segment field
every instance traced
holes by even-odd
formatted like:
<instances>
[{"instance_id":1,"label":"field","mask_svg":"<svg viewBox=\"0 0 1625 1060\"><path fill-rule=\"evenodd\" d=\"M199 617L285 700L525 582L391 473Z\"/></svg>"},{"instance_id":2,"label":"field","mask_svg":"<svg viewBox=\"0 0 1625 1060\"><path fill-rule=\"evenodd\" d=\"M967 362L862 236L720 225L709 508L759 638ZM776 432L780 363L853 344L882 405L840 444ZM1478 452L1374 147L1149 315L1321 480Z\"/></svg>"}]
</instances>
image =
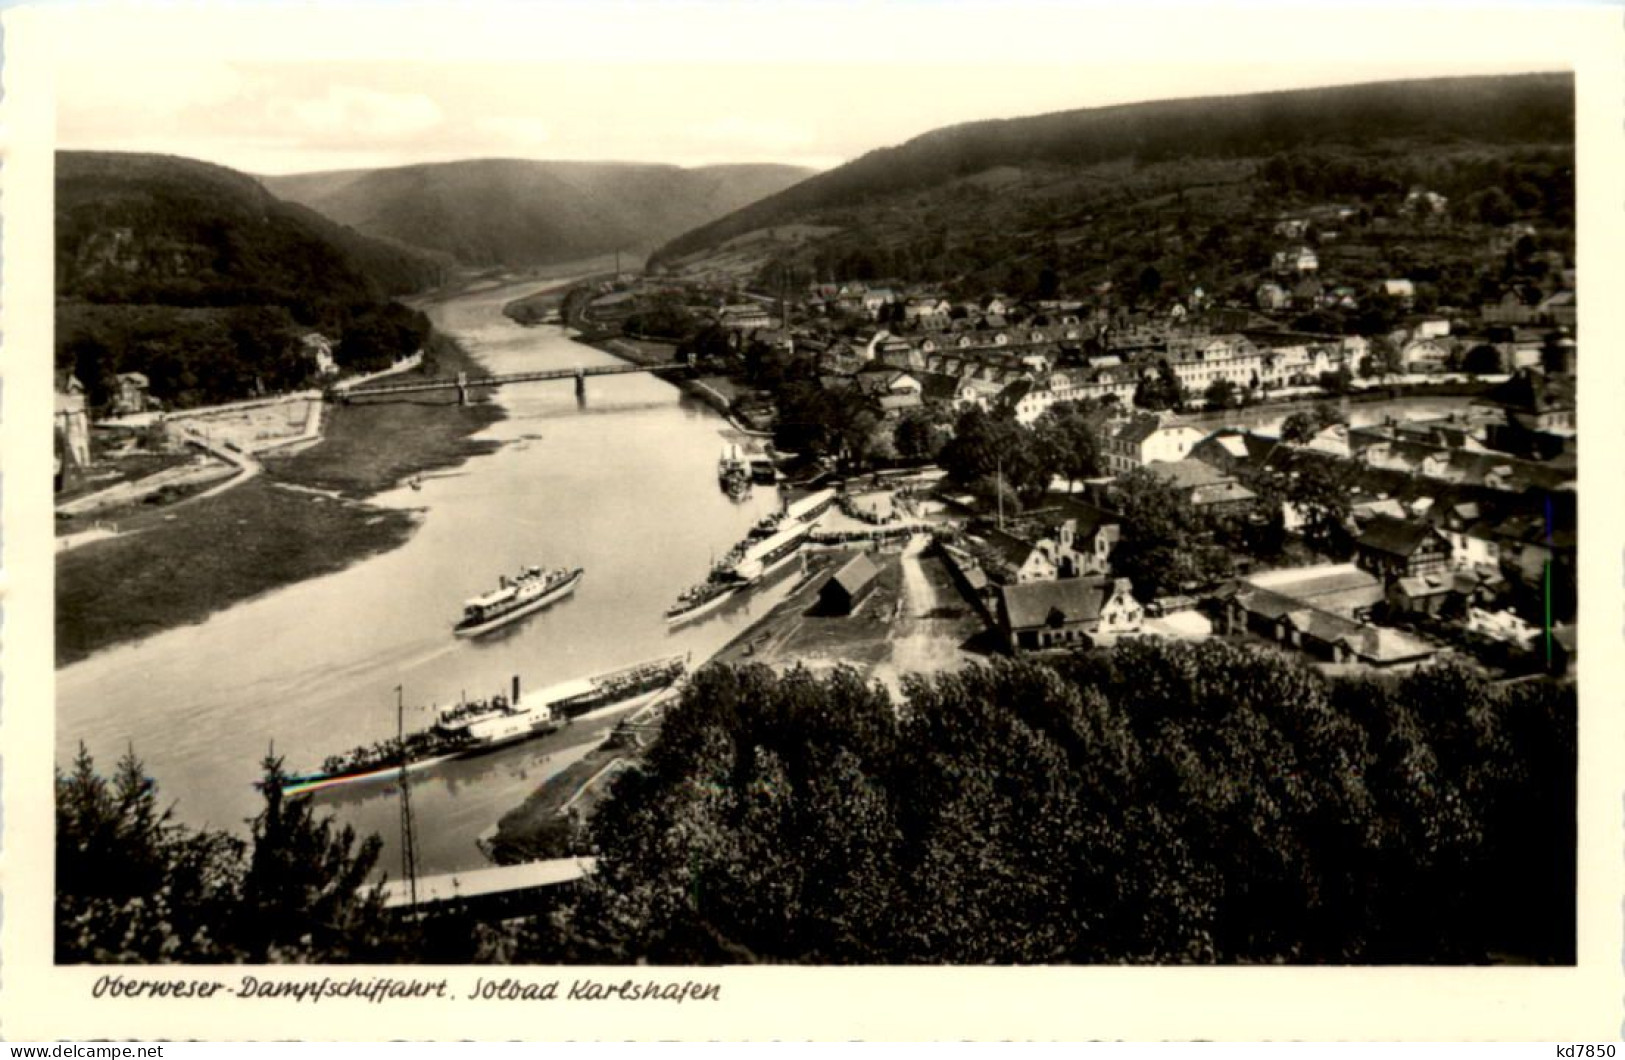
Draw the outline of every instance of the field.
<instances>
[{"instance_id":1,"label":"field","mask_svg":"<svg viewBox=\"0 0 1625 1060\"><path fill-rule=\"evenodd\" d=\"M367 505L360 500L424 470L452 465L491 448L469 437L502 415L497 406L477 403L457 408L453 391L448 401L435 398L330 408L322 442L300 454L267 460L265 474L225 492L171 509L140 505L103 516L116 519L120 534L57 555L56 664L65 665L104 648L198 621L220 609L283 586L339 570L362 558L403 544L416 525L411 513ZM437 372L451 374L474 365L451 343L440 343ZM335 496L286 489L285 485L330 492Z\"/></svg>"}]
</instances>

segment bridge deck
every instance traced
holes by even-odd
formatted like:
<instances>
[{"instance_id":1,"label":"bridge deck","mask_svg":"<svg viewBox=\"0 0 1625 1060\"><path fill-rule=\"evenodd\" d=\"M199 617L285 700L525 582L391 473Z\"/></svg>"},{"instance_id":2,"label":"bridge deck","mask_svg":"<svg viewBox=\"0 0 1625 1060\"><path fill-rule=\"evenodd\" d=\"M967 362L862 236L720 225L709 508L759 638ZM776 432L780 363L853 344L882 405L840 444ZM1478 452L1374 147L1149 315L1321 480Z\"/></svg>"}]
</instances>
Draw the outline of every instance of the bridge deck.
<instances>
[{"instance_id":1,"label":"bridge deck","mask_svg":"<svg viewBox=\"0 0 1625 1060\"><path fill-rule=\"evenodd\" d=\"M596 866L596 857L554 859L508 866L493 866L420 878L417 882L418 906L459 899L469 900L566 883L591 873ZM410 905L410 888L404 880L389 880L382 886L385 908L397 908Z\"/></svg>"},{"instance_id":2,"label":"bridge deck","mask_svg":"<svg viewBox=\"0 0 1625 1060\"><path fill-rule=\"evenodd\" d=\"M638 373L655 373L686 369L686 365L673 363L660 365L627 364L588 366L578 368L552 369L484 376L465 380L447 379L385 384L354 388L343 395L348 398L499 386L511 383L553 381L588 377Z\"/></svg>"}]
</instances>

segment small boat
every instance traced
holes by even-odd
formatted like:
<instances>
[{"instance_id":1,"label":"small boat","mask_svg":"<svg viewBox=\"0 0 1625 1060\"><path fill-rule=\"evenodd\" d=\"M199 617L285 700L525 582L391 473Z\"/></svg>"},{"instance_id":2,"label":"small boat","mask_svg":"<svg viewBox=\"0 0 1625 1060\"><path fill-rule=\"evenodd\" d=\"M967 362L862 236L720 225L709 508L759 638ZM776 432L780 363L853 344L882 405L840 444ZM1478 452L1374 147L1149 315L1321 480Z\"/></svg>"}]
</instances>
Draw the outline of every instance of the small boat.
<instances>
[{"instance_id":1,"label":"small boat","mask_svg":"<svg viewBox=\"0 0 1625 1060\"><path fill-rule=\"evenodd\" d=\"M497 589L465 602L463 615L453 628L456 636L477 636L500 627L549 605L573 593L585 571L581 568L560 568L548 571L532 566L522 570L511 580L505 576L501 578Z\"/></svg>"},{"instance_id":2,"label":"small boat","mask_svg":"<svg viewBox=\"0 0 1625 1060\"><path fill-rule=\"evenodd\" d=\"M718 465L718 477L720 482L725 482L732 476L743 473L748 479L749 473L748 465L737 444L729 444L724 446Z\"/></svg>"}]
</instances>

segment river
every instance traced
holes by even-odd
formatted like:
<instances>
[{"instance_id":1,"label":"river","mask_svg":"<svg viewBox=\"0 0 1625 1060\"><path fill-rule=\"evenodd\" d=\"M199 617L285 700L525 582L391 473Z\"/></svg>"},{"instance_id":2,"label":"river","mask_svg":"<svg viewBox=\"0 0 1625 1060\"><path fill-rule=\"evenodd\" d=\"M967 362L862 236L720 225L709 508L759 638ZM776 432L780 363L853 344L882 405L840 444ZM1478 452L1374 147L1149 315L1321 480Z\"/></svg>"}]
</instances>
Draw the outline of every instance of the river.
<instances>
[{"instance_id":1,"label":"river","mask_svg":"<svg viewBox=\"0 0 1625 1060\"><path fill-rule=\"evenodd\" d=\"M1360 427L1383 423L1389 417L1403 421L1440 419L1455 414L1468 414L1475 398L1468 396L1425 396L1393 398L1377 401L1332 401L1343 413L1349 426ZM1179 421L1207 431L1230 427L1278 437L1282 423L1293 413L1313 408L1318 403L1312 399L1288 404L1273 404L1219 412L1201 413L1180 417Z\"/></svg>"},{"instance_id":2,"label":"river","mask_svg":"<svg viewBox=\"0 0 1625 1060\"><path fill-rule=\"evenodd\" d=\"M507 416L482 435L506 444L451 471L426 476L419 492L403 488L373 499L376 504L422 509L421 525L406 545L324 577L296 584L219 612L204 622L99 653L57 673L57 762L65 767L82 739L105 772L131 744L182 823L242 830L262 802L253 785L261 758L272 749L292 769L312 768L326 755L394 734L396 687L402 687L409 728L428 724L432 706L503 691L514 674L528 690L679 651L703 659L776 602L795 580L788 578L685 628L667 629L662 611L777 502L776 490L758 486L739 504L716 488L715 462L730 428L715 412L653 376L632 374L589 379L586 400L578 402L571 381L509 386L494 392ZM602 727L579 723L548 737L413 778L411 789L418 870L426 875L484 865L474 840L551 775L585 752ZM500 315L501 305L526 289L472 291L429 308L432 317L493 372L621 363L551 327L521 328ZM484 639L456 640L449 630L463 602L525 564L583 566L587 574L573 597ZM383 870L399 875L400 808L392 784L316 795L342 822L384 837Z\"/></svg>"}]
</instances>

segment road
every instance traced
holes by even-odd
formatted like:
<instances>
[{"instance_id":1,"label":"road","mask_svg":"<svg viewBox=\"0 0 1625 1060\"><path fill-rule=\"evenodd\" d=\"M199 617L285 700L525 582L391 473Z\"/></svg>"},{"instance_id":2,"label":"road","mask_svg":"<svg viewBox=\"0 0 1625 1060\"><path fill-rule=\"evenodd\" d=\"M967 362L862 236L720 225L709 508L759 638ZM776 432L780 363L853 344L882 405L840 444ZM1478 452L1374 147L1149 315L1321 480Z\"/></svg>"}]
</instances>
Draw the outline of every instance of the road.
<instances>
[{"instance_id":1,"label":"road","mask_svg":"<svg viewBox=\"0 0 1625 1060\"><path fill-rule=\"evenodd\" d=\"M901 556L902 592L892 629L890 659L876 668L875 674L901 699L901 676L906 673L932 673L955 670L964 665L966 658L960 647L968 635L963 618L940 616L965 604L956 596L951 598L932 582L922 565L922 555L931 540L928 534L920 533L910 538Z\"/></svg>"},{"instance_id":2,"label":"road","mask_svg":"<svg viewBox=\"0 0 1625 1060\"><path fill-rule=\"evenodd\" d=\"M230 479L191 497L180 503L187 503L211 497L249 481L263 472L263 465L251 455L221 443L216 443L206 435L188 424L180 424L177 429L182 438L240 469L239 473Z\"/></svg>"}]
</instances>

